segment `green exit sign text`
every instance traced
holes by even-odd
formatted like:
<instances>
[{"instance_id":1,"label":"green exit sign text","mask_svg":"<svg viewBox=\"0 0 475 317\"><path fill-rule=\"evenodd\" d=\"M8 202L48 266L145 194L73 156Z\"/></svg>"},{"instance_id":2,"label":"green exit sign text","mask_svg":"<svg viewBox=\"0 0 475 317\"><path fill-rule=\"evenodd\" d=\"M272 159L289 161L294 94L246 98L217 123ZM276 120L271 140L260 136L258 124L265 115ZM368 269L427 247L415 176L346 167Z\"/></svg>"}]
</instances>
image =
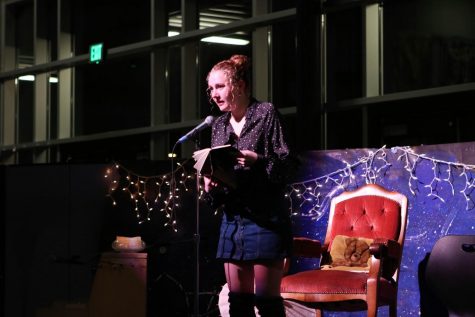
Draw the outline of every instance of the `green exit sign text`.
<instances>
[{"instance_id":1,"label":"green exit sign text","mask_svg":"<svg viewBox=\"0 0 475 317\"><path fill-rule=\"evenodd\" d=\"M90 46L90 51L89 49L90 54L89 59L90 63L94 63L98 64L99 63L103 60L104 56L104 47L103 43L99 43L91 45Z\"/></svg>"}]
</instances>

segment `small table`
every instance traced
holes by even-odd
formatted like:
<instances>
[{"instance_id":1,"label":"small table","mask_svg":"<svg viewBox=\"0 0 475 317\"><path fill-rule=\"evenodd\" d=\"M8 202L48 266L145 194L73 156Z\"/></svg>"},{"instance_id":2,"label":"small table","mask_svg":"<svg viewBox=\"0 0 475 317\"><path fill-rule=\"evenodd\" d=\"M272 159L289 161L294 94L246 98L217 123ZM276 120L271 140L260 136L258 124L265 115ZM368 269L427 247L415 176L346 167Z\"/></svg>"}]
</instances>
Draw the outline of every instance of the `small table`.
<instances>
[{"instance_id":1,"label":"small table","mask_svg":"<svg viewBox=\"0 0 475 317\"><path fill-rule=\"evenodd\" d=\"M102 317L106 316L123 317L146 317L147 279L147 253L141 253L111 252L107 252L102 254L94 280L89 301L89 313L90 317Z\"/></svg>"}]
</instances>

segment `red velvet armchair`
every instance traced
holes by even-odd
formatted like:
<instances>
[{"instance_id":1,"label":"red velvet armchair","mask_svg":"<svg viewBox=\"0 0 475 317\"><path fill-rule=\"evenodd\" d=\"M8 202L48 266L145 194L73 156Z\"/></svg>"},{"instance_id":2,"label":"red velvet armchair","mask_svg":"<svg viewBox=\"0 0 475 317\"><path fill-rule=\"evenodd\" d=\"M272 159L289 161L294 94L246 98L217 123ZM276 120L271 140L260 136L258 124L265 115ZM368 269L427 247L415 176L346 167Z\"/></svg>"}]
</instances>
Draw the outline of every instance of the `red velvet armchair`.
<instances>
[{"instance_id":1,"label":"red velvet armchair","mask_svg":"<svg viewBox=\"0 0 475 317\"><path fill-rule=\"evenodd\" d=\"M397 300L399 269L402 255L407 221L407 198L402 194L395 192L391 192L378 185L370 184L359 188L355 191L345 192L332 199L330 209L327 232L323 245L318 241L304 238L294 238L294 256L315 257L321 257L320 269L305 271L285 276L282 281L281 288L281 294L284 299L297 301L315 309L315 317L323 316L323 310L336 311L356 311L367 310L367 316L377 316L379 306L389 306L389 316L397 317ZM353 267L351 263L346 265L341 263L335 265L336 239L341 237L363 239L368 242L369 260L360 267Z\"/></svg>"}]
</instances>

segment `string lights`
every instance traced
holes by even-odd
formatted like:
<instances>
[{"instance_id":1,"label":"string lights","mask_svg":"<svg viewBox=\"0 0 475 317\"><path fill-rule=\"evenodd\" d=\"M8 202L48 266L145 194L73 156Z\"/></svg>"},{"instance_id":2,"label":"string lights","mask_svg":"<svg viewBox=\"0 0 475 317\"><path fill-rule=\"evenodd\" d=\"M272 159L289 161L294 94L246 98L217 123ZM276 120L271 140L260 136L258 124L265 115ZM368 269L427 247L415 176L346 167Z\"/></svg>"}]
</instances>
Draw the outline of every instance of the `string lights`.
<instances>
[{"instance_id":1,"label":"string lights","mask_svg":"<svg viewBox=\"0 0 475 317\"><path fill-rule=\"evenodd\" d=\"M416 176L416 170L418 165L423 161L429 161L432 165L432 180L423 186L429 190L427 197L433 197L445 203L446 201L439 192L444 185L449 186L452 196L456 195L454 184L456 178L462 178L463 188L459 191L464 197L466 204L466 210L473 209L475 205L470 195L475 187L475 180L471 172L475 170L475 165L453 162L432 158L422 154L417 154L409 147L395 147L390 150L394 153L403 152L397 159L403 161L405 170L409 172L410 176L408 187L411 193L415 195L418 190L417 185L421 183ZM457 176L453 174L459 172Z\"/></svg>"},{"instance_id":2,"label":"string lights","mask_svg":"<svg viewBox=\"0 0 475 317\"><path fill-rule=\"evenodd\" d=\"M113 206L117 206L118 196L127 198L132 202L134 211L136 215L138 223L141 224L145 221L150 221L153 210L164 213L167 220L163 226L171 226L174 231L177 231L176 226L176 210L180 208L181 194L182 191L188 192L191 186L190 183L195 178L195 174L190 172L185 168L186 164L177 163L178 167L170 173L152 176L142 176L132 171L117 163L115 163L112 167L108 168L104 176L109 182L108 192L107 196L111 198Z\"/></svg>"},{"instance_id":3,"label":"string lights","mask_svg":"<svg viewBox=\"0 0 475 317\"><path fill-rule=\"evenodd\" d=\"M385 146L375 151L369 151L368 155L362 157L352 164L344 161L345 166L327 174L311 179L289 184L286 196L290 200L292 214L311 218L316 221L322 217L331 198L350 187L358 187L359 183L363 181L367 184L381 182L389 170L393 165L393 161L388 158L388 150ZM466 210L473 209L475 205L471 197L471 193L475 187L475 180L472 175L475 165L447 161L429 157L424 154L417 154L409 146L404 147L394 147L390 149L390 153L397 156L397 161L401 162L404 170L408 173L408 182L407 186L412 195L420 194L419 186L423 185L427 193L427 197L438 199L444 203L448 200L442 196L446 191L440 190L445 186L450 187L450 193L454 196L456 192L454 185L455 180L463 182L463 188L457 192L462 194L466 203ZM431 166L432 172L425 184L417 175L424 161L428 162Z\"/></svg>"},{"instance_id":4,"label":"string lights","mask_svg":"<svg viewBox=\"0 0 475 317\"><path fill-rule=\"evenodd\" d=\"M353 185L357 185L358 178L363 178L366 183L375 183L379 177L383 174L383 171L391 166L386 157L385 146L374 152L370 151L368 155L351 164L343 160L344 167L316 178L305 180L302 182L293 183L288 186L289 189L286 195L291 204L292 215L298 215L311 218L317 220L322 216L326 205L335 195ZM357 174L357 170L361 170L361 174ZM324 196L322 192L328 193Z\"/></svg>"},{"instance_id":5,"label":"string lights","mask_svg":"<svg viewBox=\"0 0 475 317\"><path fill-rule=\"evenodd\" d=\"M426 193L427 197L439 200L445 204L449 195L455 196L458 192L464 197L466 204L466 210L474 208L475 204L471 197L473 191L475 187L475 179L472 174L475 170L475 165L446 161L416 153L411 147L393 147L389 150L384 146L374 151L370 151L352 163L341 160L344 166L324 175L294 183L288 185L286 195L291 204L292 215L296 216L309 217L315 221L321 218L332 198L343 191L363 183L382 183L387 174L397 162L407 174L407 188L412 195L420 195ZM182 193L195 190L196 171L185 163L181 164L177 163L178 167L170 173L153 176L145 176L139 175L117 163L106 170L105 177L109 183L108 195L111 199L113 205L117 205L117 197L119 192L131 201L139 223L150 220L154 211L163 212L167 220L164 226L169 226L176 231L176 211L181 207ZM422 173L421 170L427 170L429 165L430 173ZM200 188L200 198L202 194L202 188Z\"/></svg>"}]
</instances>

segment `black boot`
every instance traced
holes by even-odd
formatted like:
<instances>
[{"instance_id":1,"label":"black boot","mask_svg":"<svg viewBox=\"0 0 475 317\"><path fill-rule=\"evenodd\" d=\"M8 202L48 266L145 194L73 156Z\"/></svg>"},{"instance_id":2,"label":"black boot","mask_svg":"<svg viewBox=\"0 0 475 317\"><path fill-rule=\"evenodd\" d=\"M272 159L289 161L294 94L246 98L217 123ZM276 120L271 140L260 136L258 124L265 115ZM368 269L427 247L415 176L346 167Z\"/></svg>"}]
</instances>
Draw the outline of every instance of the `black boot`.
<instances>
[{"instance_id":1,"label":"black boot","mask_svg":"<svg viewBox=\"0 0 475 317\"><path fill-rule=\"evenodd\" d=\"M285 310L283 302L283 298L279 296L275 297L256 296L256 305L258 309L259 313L261 317L285 317Z\"/></svg>"},{"instance_id":2,"label":"black boot","mask_svg":"<svg viewBox=\"0 0 475 317\"><path fill-rule=\"evenodd\" d=\"M229 311L230 317L255 317L254 302L255 297L254 294L248 293L241 293L229 292L228 297L229 307Z\"/></svg>"}]
</instances>

